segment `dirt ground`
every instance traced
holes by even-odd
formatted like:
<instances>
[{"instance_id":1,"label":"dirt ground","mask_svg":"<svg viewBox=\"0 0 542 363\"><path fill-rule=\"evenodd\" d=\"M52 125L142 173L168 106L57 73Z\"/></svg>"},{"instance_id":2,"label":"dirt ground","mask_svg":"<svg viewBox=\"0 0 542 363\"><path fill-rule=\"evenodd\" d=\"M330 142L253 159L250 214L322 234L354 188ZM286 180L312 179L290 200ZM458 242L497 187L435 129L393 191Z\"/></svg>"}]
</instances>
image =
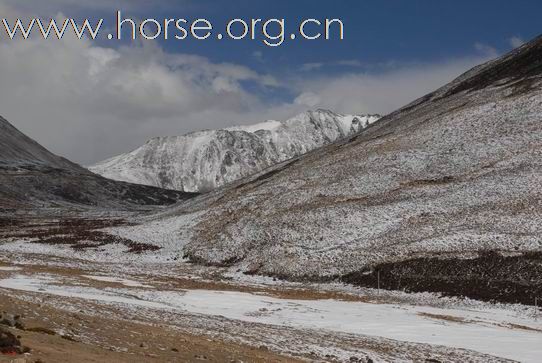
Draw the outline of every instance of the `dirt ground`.
<instances>
[{"instance_id":1,"label":"dirt ground","mask_svg":"<svg viewBox=\"0 0 542 363\"><path fill-rule=\"evenodd\" d=\"M0 362L53 363L61 362L90 363L116 362L121 363L144 362L298 362L298 360L273 354L264 348L255 348L213 340L208 337L195 336L183 334L165 326L143 324L131 321L102 319L87 315L83 311L79 313L69 313L39 304L26 302L0 293L0 310L22 315L25 330L12 328L6 329L20 338L21 343L32 350L29 355L10 356L0 355ZM70 335L71 331L77 331L77 336L99 333L100 341L94 344L79 342ZM65 331L64 336L53 332Z\"/></svg>"}]
</instances>

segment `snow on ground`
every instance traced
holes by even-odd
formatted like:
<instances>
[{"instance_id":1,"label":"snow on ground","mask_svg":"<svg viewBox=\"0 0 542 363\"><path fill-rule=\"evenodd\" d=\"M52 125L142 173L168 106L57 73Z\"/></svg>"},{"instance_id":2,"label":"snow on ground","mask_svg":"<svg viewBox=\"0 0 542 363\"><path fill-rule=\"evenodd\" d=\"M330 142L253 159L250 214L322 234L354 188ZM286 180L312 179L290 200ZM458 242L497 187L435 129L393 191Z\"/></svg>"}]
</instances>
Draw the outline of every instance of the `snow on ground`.
<instances>
[{"instance_id":1,"label":"snow on ground","mask_svg":"<svg viewBox=\"0 0 542 363\"><path fill-rule=\"evenodd\" d=\"M123 285L127 287L135 287L152 288L152 286L143 284L143 283L136 281L132 280L113 277L105 276L81 275L86 278L97 281L118 283Z\"/></svg>"},{"instance_id":2,"label":"snow on ground","mask_svg":"<svg viewBox=\"0 0 542 363\"><path fill-rule=\"evenodd\" d=\"M111 303L118 303L160 309L168 308L167 304L147 301L141 301L132 297L125 297L118 293L112 293L101 289L69 286L57 286L51 285L60 282L51 276L30 277L22 275L19 275L14 277L5 279L0 281L0 286L4 288L23 291L43 293L47 293L53 295L71 298L76 298Z\"/></svg>"},{"instance_id":3,"label":"snow on ground","mask_svg":"<svg viewBox=\"0 0 542 363\"><path fill-rule=\"evenodd\" d=\"M139 224L132 226L126 226L102 229L105 232L135 241L160 247L160 250L139 254L127 253L128 248L119 244L111 244L105 247L92 248L76 251L68 245L54 245L31 243L27 240L15 240L3 242L0 246L0 251L18 255L31 254L40 254L68 258L72 258L77 255L77 259L88 261L113 262L161 263L180 259L182 255L182 248L189 241L192 232L191 228L196 222L201 213L193 213L178 216L148 221L144 224Z\"/></svg>"},{"instance_id":4,"label":"snow on ground","mask_svg":"<svg viewBox=\"0 0 542 363\"><path fill-rule=\"evenodd\" d=\"M70 246L64 245L51 245L30 243L26 241L16 241L3 243L0 247L0 251L11 253L15 255L22 255L26 253L31 253L51 256L55 256L63 258L75 258L89 262L96 261L107 262L111 263L118 262L120 258L124 262L151 263L171 259L175 257L174 253L165 251L158 251L158 253L148 253L139 255L126 253L128 248L122 245L118 245L112 244L105 247L89 249L75 252Z\"/></svg>"},{"instance_id":5,"label":"snow on ground","mask_svg":"<svg viewBox=\"0 0 542 363\"><path fill-rule=\"evenodd\" d=\"M18 271L22 270L22 268L16 267L4 267L0 266L0 271Z\"/></svg>"},{"instance_id":6,"label":"snow on ground","mask_svg":"<svg viewBox=\"0 0 542 363\"><path fill-rule=\"evenodd\" d=\"M107 232L115 235L142 243L154 244L163 249L159 251L162 256L170 255L181 254L181 250L190 239L192 232L192 228L203 212L196 212L171 217L166 217L155 220L148 221L144 224L139 224L132 226L126 226L103 229Z\"/></svg>"},{"instance_id":7,"label":"snow on ground","mask_svg":"<svg viewBox=\"0 0 542 363\"><path fill-rule=\"evenodd\" d=\"M105 303L116 303L132 307L143 307L166 311L181 311L187 313L220 316L234 320L295 328L311 329L382 337L396 340L463 348L525 362L538 362L542 354L542 321L506 314L501 309L472 310L439 308L330 300L305 300L283 299L241 292L205 290L165 291L133 289L98 289L90 287L70 285L51 276L37 276L16 275L0 281L0 287L5 288L95 301ZM118 282L122 279L89 276L100 281ZM137 283L124 286L139 287Z\"/></svg>"},{"instance_id":8,"label":"snow on ground","mask_svg":"<svg viewBox=\"0 0 542 363\"><path fill-rule=\"evenodd\" d=\"M244 131L253 133L257 131L263 130L272 131L282 126L282 122L274 120L269 120L267 121L250 125L242 125L226 128L226 130L233 131Z\"/></svg>"}]
</instances>

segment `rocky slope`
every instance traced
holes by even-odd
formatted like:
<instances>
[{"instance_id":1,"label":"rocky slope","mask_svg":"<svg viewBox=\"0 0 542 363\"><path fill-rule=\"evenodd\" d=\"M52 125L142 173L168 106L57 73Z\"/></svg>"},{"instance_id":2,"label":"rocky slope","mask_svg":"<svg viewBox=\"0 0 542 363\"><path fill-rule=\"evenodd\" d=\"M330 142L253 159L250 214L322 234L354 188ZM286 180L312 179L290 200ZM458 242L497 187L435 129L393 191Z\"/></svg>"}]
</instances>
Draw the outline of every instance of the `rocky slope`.
<instances>
[{"instance_id":1,"label":"rocky slope","mask_svg":"<svg viewBox=\"0 0 542 363\"><path fill-rule=\"evenodd\" d=\"M511 267L512 260L490 257L488 250L503 256L515 256L523 261L524 269L536 270L542 243L542 39L539 38L506 56L473 69L442 88L385 117L354 137L317 150L174 208L146 225L151 229L163 223L184 231L178 242L187 258L196 263L235 266L246 272L295 279L323 280L345 276L349 282L377 281L358 276L369 273L383 264L390 277L399 280L385 285L402 288L401 277L407 277L417 285L417 290L437 290L451 284L475 287L490 284L496 279L503 283L501 292L517 291L511 285L523 284L521 297L508 293L507 298L528 301L542 292L540 274L523 272L527 279L517 276L514 267L500 272L501 260ZM440 284L426 280L408 263L395 267L389 265L404 262L435 264L435 277L448 283ZM462 276L458 261L465 258L478 258L484 265L470 266Z\"/></svg>"},{"instance_id":2,"label":"rocky slope","mask_svg":"<svg viewBox=\"0 0 542 363\"><path fill-rule=\"evenodd\" d=\"M364 116L351 116L339 115L324 109L305 113L283 122L271 121L249 126L240 126L227 129L196 132L182 136L154 138L141 147L132 152L114 157L90 167L91 171L111 179L190 192L206 192L259 171L283 161L290 159L358 132L377 120L379 116L374 115Z\"/></svg>"},{"instance_id":3,"label":"rocky slope","mask_svg":"<svg viewBox=\"0 0 542 363\"><path fill-rule=\"evenodd\" d=\"M2 117L0 117L0 167L12 167L34 165L45 165L52 167L71 169L77 168L77 165L65 159L53 154L36 142L23 134Z\"/></svg>"},{"instance_id":4,"label":"rocky slope","mask_svg":"<svg viewBox=\"0 0 542 363\"><path fill-rule=\"evenodd\" d=\"M136 207L142 205L155 205L172 204L176 202L194 196L186 193L113 181L94 174L80 166L53 154L15 128L6 120L0 117L0 212L26 208L43 207L50 207L70 204L74 205L116 208Z\"/></svg>"}]
</instances>

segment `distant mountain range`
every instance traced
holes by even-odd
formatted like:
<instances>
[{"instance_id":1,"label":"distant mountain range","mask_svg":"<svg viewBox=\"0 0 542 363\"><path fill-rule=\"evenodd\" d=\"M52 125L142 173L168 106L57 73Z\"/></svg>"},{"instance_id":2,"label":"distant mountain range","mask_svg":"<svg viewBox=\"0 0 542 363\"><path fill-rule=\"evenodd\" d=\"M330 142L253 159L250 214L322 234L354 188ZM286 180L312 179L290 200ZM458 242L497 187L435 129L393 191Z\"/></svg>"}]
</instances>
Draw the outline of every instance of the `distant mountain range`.
<instances>
[{"instance_id":1,"label":"distant mountain range","mask_svg":"<svg viewBox=\"0 0 542 363\"><path fill-rule=\"evenodd\" d=\"M146 144L131 152L114 157L89 167L91 171L111 179L189 192L206 192L247 176L271 166L329 144L357 133L379 119L379 115L366 115L358 116L337 114L326 110L317 110L304 113L286 121L269 121L253 125L233 127L227 129L200 131L181 136L160 137L149 140Z\"/></svg>"}]
</instances>

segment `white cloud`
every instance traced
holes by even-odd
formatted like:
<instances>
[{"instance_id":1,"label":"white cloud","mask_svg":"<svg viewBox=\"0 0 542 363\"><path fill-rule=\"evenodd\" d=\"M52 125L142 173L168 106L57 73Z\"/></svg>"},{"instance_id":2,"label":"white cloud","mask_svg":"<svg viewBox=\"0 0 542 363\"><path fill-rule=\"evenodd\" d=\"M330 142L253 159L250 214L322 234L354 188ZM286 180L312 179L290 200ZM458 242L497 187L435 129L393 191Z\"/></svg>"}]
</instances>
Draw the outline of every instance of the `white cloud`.
<instances>
[{"instance_id":1,"label":"white cloud","mask_svg":"<svg viewBox=\"0 0 542 363\"><path fill-rule=\"evenodd\" d=\"M23 131L55 152L81 163L91 163L136 148L150 137L181 134L196 130L259 122L268 119L285 119L310 108L322 107L345 113L387 113L440 86L469 68L487 59L483 56L460 59L440 64L398 67L374 74L360 72L331 76L302 73L288 77L288 92L295 95L290 102L272 102L245 86L249 82L263 89L281 84L275 77L258 73L244 66L212 62L206 58L192 55L166 53L156 43L151 42L114 49L104 48L85 40L66 39L62 41L35 40L0 42L0 76L0 113Z\"/></svg>"},{"instance_id":2,"label":"white cloud","mask_svg":"<svg viewBox=\"0 0 542 363\"><path fill-rule=\"evenodd\" d=\"M478 42L474 44L475 49L484 56L488 57L489 58L493 58L497 57L499 53L498 52L495 48L489 45L482 43Z\"/></svg>"},{"instance_id":3,"label":"white cloud","mask_svg":"<svg viewBox=\"0 0 542 363\"><path fill-rule=\"evenodd\" d=\"M517 36L514 36L510 38L507 40L512 48L517 48L525 44L525 42L521 37Z\"/></svg>"},{"instance_id":4,"label":"white cloud","mask_svg":"<svg viewBox=\"0 0 542 363\"><path fill-rule=\"evenodd\" d=\"M61 41L27 40L0 42L0 76L0 113L10 121L54 151L83 163L92 162L135 147L150 137L171 134L179 134L198 129L209 128L245 121L244 117L253 117L264 108L260 99L244 89L242 83L249 82L259 87L273 87L279 83L270 75L261 75L246 67L228 63L214 63L200 56L166 53L153 42L114 49L100 47L86 40L66 39Z\"/></svg>"},{"instance_id":5,"label":"white cloud","mask_svg":"<svg viewBox=\"0 0 542 363\"><path fill-rule=\"evenodd\" d=\"M295 102L313 107L327 108L344 113L374 113L387 114L423 95L432 91L442 86L469 69L492 58L492 56L482 55L455 59L446 62L431 64L421 64L399 67L376 74L366 73L350 73L337 76L322 76L315 78L301 80L295 85L301 94Z\"/></svg>"},{"instance_id":6,"label":"white cloud","mask_svg":"<svg viewBox=\"0 0 542 363\"><path fill-rule=\"evenodd\" d=\"M299 95L294 101L295 104L308 107L309 108L314 108L320 104L322 103L320 96L313 92L304 92Z\"/></svg>"},{"instance_id":7,"label":"white cloud","mask_svg":"<svg viewBox=\"0 0 542 363\"><path fill-rule=\"evenodd\" d=\"M337 69L352 68L362 68L365 70L373 70L371 71L390 69L396 68L401 64L394 60L388 60L383 62L369 63L363 62L359 60L351 59L340 60L323 62L306 63L302 65L299 69L304 72L316 71L317 70L323 71L327 68L331 68L332 67Z\"/></svg>"},{"instance_id":8,"label":"white cloud","mask_svg":"<svg viewBox=\"0 0 542 363\"><path fill-rule=\"evenodd\" d=\"M320 69L326 64L322 63L319 63L315 62L313 63L307 63L302 65L300 69L300 70L304 72L308 72Z\"/></svg>"},{"instance_id":9,"label":"white cloud","mask_svg":"<svg viewBox=\"0 0 542 363\"><path fill-rule=\"evenodd\" d=\"M77 40L72 37L61 41L41 40L0 41L0 113L16 126L54 152L81 163L91 163L136 148L150 137L181 134L196 130L259 122L268 119L285 119L309 108L322 107L345 113L387 113L440 86L471 67L494 56L494 49L478 46L479 55L436 64L408 65L379 68L379 73L365 73L358 69L347 74L330 76L307 73L287 74L282 81L271 75L258 73L247 67L234 64L213 62L206 58L194 55L165 53L154 41L113 49L100 46L87 40ZM293 95L292 99L281 102L271 101L265 96L266 92L254 92L254 87L264 90L270 89ZM18 10L0 2L0 10L5 16L16 14ZM309 70L323 67L323 62L304 66ZM348 61L348 65L355 66L358 62Z\"/></svg>"}]
</instances>

